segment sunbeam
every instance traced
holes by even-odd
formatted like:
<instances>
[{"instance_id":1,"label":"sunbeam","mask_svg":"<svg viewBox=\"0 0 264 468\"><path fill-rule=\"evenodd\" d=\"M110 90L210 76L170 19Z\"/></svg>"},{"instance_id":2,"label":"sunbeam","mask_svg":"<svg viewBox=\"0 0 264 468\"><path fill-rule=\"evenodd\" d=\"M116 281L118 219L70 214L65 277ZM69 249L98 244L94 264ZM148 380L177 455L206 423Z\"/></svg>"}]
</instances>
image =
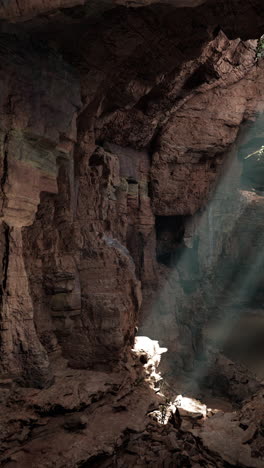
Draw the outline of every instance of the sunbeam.
<instances>
[{"instance_id":1,"label":"sunbeam","mask_svg":"<svg viewBox=\"0 0 264 468\"><path fill-rule=\"evenodd\" d=\"M227 157L216 186L205 209L192 217L172 217L169 221L158 219L157 230L157 259L166 266L168 273L167 279L154 304L150 315L142 327L145 332L149 329L150 333L160 327L163 331L163 345L167 346L172 365L168 372L172 374L188 373L188 384L184 391L185 396L206 379L217 350L222 352L235 328L242 326L241 318L254 311L254 302L261 300L260 295L262 273L264 264L264 234L261 230L260 220L264 212L264 199L260 190L259 176L263 155L263 147L260 143L259 130L263 122L263 116L259 115L255 121L243 126L237 139ZM174 328L176 337L171 349L169 338L166 343L166 331ZM194 358L192 362L188 362L185 351L192 342ZM253 350L248 349L248 360L241 356L241 361L250 363L250 357L254 355ZM162 222L165 233L176 229L176 236L162 235ZM175 310L175 324L172 316L167 312L173 306ZM232 244L234 253L231 259L227 248ZM203 310L203 318L195 312ZM175 297L175 284L177 284L177 297ZM233 353L239 362L240 357ZM241 234L241 223L244 229ZM165 227L165 221L170 223ZM179 331L183 327L183 334ZM254 151L249 152L253 146ZM211 347L214 352L210 353Z\"/></svg>"}]
</instances>

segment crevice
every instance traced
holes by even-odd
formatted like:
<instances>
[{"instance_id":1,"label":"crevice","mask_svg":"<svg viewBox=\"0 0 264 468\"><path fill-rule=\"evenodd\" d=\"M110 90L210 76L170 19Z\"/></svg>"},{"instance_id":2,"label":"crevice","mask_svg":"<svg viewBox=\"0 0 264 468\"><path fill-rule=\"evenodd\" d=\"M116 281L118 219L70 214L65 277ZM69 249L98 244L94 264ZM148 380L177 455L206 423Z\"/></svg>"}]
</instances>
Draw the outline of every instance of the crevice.
<instances>
[{"instance_id":1,"label":"crevice","mask_svg":"<svg viewBox=\"0 0 264 468\"><path fill-rule=\"evenodd\" d=\"M8 177L8 143L9 137L8 132L5 136L3 148L4 148L3 168L3 173L0 182L1 189L4 199L5 197L4 187Z\"/></svg>"},{"instance_id":2,"label":"crevice","mask_svg":"<svg viewBox=\"0 0 264 468\"><path fill-rule=\"evenodd\" d=\"M8 267L9 263L10 243L10 227L6 224L4 222L4 231L5 245L5 249L2 262L3 281L2 282L2 293L6 290L7 282Z\"/></svg>"},{"instance_id":3,"label":"crevice","mask_svg":"<svg viewBox=\"0 0 264 468\"><path fill-rule=\"evenodd\" d=\"M156 152L159 146L159 141L161 134L161 128L158 126L157 126L150 141L147 149L148 151L150 166L152 166L153 158L154 153Z\"/></svg>"},{"instance_id":4,"label":"crevice","mask_svg":"<svg viewBox=\"0 0 264 468\"><path fill-rule=\"evenodd\" d=\"M102 463L109 461L110 464L111 462L111 457L109 454L105 453L101 453L90 457L88 460L79 462L77 466L79 467L77 468L95 468L99 466L101 466Z\"/></svg>"},{"instance_id":5,"label":"crevice","mask_svg":"<svg viewBox=\"0 0 264 468\"><path fill-rule=\"evenodd\" d=\"M16 1L16 5L20 16L21 14L22 16L22 12L19 4L19 0L14 0Z\"/></svg>"}]
</instances>

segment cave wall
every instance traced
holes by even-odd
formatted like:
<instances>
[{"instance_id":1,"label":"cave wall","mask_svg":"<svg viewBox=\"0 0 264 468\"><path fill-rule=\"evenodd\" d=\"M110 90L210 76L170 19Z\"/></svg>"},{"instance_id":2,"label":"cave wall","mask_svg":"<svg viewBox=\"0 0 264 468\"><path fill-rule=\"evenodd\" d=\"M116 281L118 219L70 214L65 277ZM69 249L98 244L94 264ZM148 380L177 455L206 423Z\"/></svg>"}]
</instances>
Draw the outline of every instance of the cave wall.
<instances>
[{"instance_id":1,"label":"cave wall","mask_svg":"<svg viewBox=\"0 0 264 468\"><path fill-rule=\"evenodd\" d=\"M25 385L42 386L51 384L53 374L52 367L65 359L70 367L105 369L126 361L127 350L133 345L135 326L140 324L144 332L167 342L175 366L192 367L193 353L200 341L201 323L207 315L201 284L205 269L212 269L222 250L222 235L213 241L211 259L207 252L212 231L211 227L197 229L202 213L221 176L223 164L238 136L241 122L254 120L263 110L263 63L255 60L256 41L263 23L263 13L257 1L255 7L236 3L219 5L213 2L193 2L197 8L186 9L183 4L155 5L101 2L102 9L72 1L41 5L18 2L2 5L1 42L1 188L2 192L1 227L1 373L4 378L14 378ZM171 275L171 267L161 262L157 253L157 226L162 218L169 227L163 231L165 250L168 236L171 249L178 248L177 266ZM172 225L164 220L173 217L184 227L184 233L171 241ZM254 18L254 29L240 19L241 14ZM226 220L220 220L218 231Z\"/></svg>"}]
</instances>

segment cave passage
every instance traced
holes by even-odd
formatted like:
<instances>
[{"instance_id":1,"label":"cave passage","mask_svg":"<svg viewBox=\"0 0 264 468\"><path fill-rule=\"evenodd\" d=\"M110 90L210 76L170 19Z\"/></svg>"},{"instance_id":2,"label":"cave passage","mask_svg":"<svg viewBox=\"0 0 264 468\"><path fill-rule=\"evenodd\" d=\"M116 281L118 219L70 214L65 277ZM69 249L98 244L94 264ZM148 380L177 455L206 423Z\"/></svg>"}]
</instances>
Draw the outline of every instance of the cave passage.
<instances>
[{"instance_id":1,"label":"cave passage","mask_svg":"<svg viewBox=\"0 0 264 468\"><path fill-rule=\"evenodd\" d=\"M157 246L156 251L157 261L167 266L173 267L177 261L177 260L182 254L185 248L183 239L184 239L186 216L156 216L156 220L155 224L157 240Z\"/></svg>"},{"instance_id":2,"label":"cave passage","mask_svg":"<svg viewBox=\"0 0 264 468\"><path fill-rule=\"evenodd\" d=\"M193 468L264 467L264 368L263 363L264 344L264 82L263 38L264 16L263 0L7 0L0 1L0 189L1 193L0 266L0 467L112 468L137 467ZM195 399L212 402L209 408Z\"/></svg>"}]
</instances>

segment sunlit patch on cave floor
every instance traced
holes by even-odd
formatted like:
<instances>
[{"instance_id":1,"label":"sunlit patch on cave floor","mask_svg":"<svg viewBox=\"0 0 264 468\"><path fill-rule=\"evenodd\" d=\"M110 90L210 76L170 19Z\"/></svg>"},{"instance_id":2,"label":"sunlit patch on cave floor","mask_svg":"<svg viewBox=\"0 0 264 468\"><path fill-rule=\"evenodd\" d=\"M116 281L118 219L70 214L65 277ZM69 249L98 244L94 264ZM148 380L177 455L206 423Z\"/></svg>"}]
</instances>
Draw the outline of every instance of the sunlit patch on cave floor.
<instances>
[{"instance_id":1,"label":"sunlit patch on cave floor","mask_svg":"<svg viewBox=\"0 0 264 468\"><path fill-rule=\"evenodd\" d=\"M257 320L262 323L261 317L264 313L264 294L262 303L258 297L261 293L261 278L264 278L264 234L260 224L264 215L264 151L263 114L254 121L250 122L227 157L225 169L211 198L196 224L192 235L193 239L199 237L199 241L204 243L203 250L206 254L204 277L207 271L215 274L215 269L221 270L220 274L226 281L225 286L221 292L221 299L215 299L215 304L208 303L205 295L203 307L208 310L208 316L201 331L202 348L206 348L208 344L239 364L243 364L260 377L264 378L264 366L262 362L264 347L260 345L261 337L264 344L264 328L257 333L258 351L258 357L256 354L254 334L247 342L247 348L241 354L241 346L231 346L234 335L240 333L245 336L249 333L248 320L253 319L255 309L262 310ZM150 320L150 325L143 324L143 330L151 334L153 322L157 327L165 321L160 311L166 299L166 294L171 294L168 284L177 281L183 271L188 274L191 265L196 263L190 261L190 255L198 255L197 251L191 252L189 236L186 240L183 232L181 239L181 251L179 256L174 255L175 262L167 262L167 266L171 269L170 277L153 305L152 316ZM223 217L222 224L223 234L235 240L240 229L239 222L245 222L244 249L240 245L241 265L237 264L231 266L230 271L225 254L215 259L215 252L220 241L219 234L219 226L215 224L220 213ZM189 387L197 387L202 379L206 379L210 365L210 360L200 359L199 350L192 370L188 375L190 382ZM185 322L184 314L189 305L185 303L185 310L178 312L178 322ZM209 316L215 308L218 312L218 316ZM207 288L210 288L210 277L207 281ZM256 209L259 220L256 225ZM164 259L158 251L159 258ZM185 294L188 299L188 291ZM180 274L178 269L180 263ZM225 279L225 269L227 273Z\"/></svg>"},{"instance_id":2,"label":"sunlit patch on cave floor","mask_svg":"<svg viewBox=\"0 0 264 468\"><path fill-rule=\"evenodd\" d=\"M186 430L191 419L195 425L195 421L204 420L220 411L218 408L210 408L205 404L194 398L181 395L176 395L171 392L166 391L167 386L161 374L158 370L162 354L168 352L167 348L160 347L158 341L145 336L136 336L133 351L140 359L146 371L146 380L155 391L162 399L158 409L151 412L150 415L161 424L167 424L172 416L178 413L182 421L182 426L187 425Z\"/></svg>"}]
</instances>

